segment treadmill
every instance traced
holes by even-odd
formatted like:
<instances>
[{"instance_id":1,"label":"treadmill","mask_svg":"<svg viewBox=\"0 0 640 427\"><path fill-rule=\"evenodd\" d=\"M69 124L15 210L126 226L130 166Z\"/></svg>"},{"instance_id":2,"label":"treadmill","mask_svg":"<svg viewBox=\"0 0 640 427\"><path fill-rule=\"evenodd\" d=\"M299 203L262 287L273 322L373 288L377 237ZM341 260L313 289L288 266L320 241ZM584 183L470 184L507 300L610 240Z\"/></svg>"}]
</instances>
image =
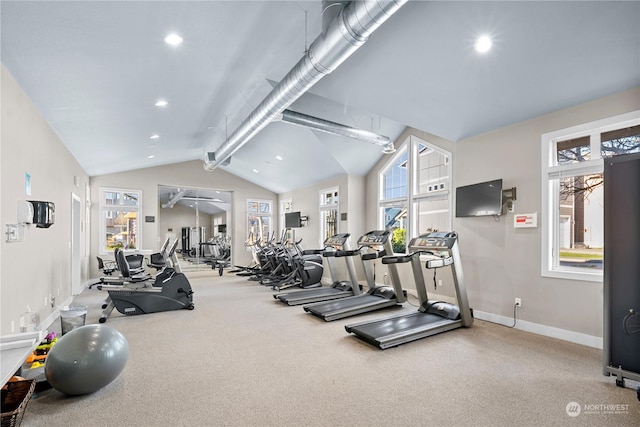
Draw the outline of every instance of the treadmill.
<instances>
[{"instance_id":1,"label":"treadmill","mask_svg":"<svg viewBox=\"0 0 640 427\"><path fill-rule=\"evenodd\" d=\"M353 261L352 256L346 256L350 249L349 245L350 237L350 233L340 233L327 238L324 242L325 249L322 253L323 258L326 259L329 270L333 283L330 287L323 287L283 293L277 293L273 295L274 299L292 306L306 304L314 302L343 298L361 294L361 288L358 282ZM347 269L351 281L339 281L335 279L338 277L335 257L345 257Z\"/></svg>"},{"instance_id":2,"label":"treadmill","mask_svg":"<svg viewBox=\"0 0 640 427\"><path fill-rule=\"evenodd\" d=\"M363 294L337 300L321 302L303 306L304 310L326 321L330 321L352 316L385 308L397 307L406 301L406 293L401 289L397 271L396 264L388 264L388 268L392 281L393 287L385 286L376 286L372 267L373 261L393 252L390 232L386 230L373 230L360 237L358 243L359 249L354 251L347 251L346 257L354 253L360 255L368 286L368 292Z\"/></svg>"},{"instance_id":3,"label":"treadmill","mask_svg":"<svg viewBox=\"0 0 640 427\"><path fill-rule=\"evenodd\" d=\"M412 239L409 245L410 254L384 257L381 262L388 265L411 263L414 278L420 304L418 311L410 314L385 318L378 320L346 325L346 331L371 344L383 349L395 346L461 327L470 327L473 322L472 313L468 303L456 233L452 232L431 232ZM429 255L430 259L426 261L426 269L432 269L450 266L452 273L456 294L457 305L441 301L429 300L425 283L420 259L420 255ZM392 280L397 279L391 276Z\"/></svg>"}]
</instances>

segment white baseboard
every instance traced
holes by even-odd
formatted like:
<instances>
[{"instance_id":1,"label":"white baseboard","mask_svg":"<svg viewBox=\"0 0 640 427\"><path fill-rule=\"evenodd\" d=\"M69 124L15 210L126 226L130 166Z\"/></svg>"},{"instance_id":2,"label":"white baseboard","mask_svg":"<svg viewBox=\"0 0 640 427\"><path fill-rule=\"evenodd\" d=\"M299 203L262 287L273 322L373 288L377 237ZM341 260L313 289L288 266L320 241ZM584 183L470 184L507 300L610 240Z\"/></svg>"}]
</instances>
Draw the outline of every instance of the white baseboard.
<instances>
[{"instance_id":1,"label":"white baseboard","mask_svg":"<svg viewBox=\"0 0 640 427\"><path fill-rule=\"evenodd\" d=\"M525 321L518 319L514 328L528 332L559 339L591 347L599 349L603 349L603 338L576 332ZM474 310L474 318L500 324L507 326L513 325L513 318L480 311Z\"/></svg>"}]
</instances>

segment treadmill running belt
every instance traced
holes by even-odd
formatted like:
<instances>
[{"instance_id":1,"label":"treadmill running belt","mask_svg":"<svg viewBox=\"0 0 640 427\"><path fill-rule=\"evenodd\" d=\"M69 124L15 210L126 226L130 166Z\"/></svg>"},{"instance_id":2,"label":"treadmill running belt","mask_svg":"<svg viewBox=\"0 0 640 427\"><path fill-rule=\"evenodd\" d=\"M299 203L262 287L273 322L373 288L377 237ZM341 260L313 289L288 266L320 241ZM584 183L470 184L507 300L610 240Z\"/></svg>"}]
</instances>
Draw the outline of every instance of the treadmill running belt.
<instances>
[{"instance_id":1,"label":"treadmill running belt","mask_svg":"<svg viewBox=\"0 0 640 427\"><path fill-rule=\"evenodd\" d=\"M354 334L364 340L383 349L446 331L460 326L461 320L452 320L428 313L417 312L409 315L393 317L371 322L364 323L345 326L346 331Z\"/></svg>"},{"instance_id":2,"label":"treadmill running belt","mask_svg":"<svg viewBox=\"0 0 640 427\"><path fill-rule=\"evenodd\" d=\"M378 296L364 294L357 296L351 297L333 301L330 301L304 306L304 310L310 313L322 318L327 321L335 320L360 314L388 307L392 307L398 305L395 299L389 299Z\"/></svg>"}]
</instances>

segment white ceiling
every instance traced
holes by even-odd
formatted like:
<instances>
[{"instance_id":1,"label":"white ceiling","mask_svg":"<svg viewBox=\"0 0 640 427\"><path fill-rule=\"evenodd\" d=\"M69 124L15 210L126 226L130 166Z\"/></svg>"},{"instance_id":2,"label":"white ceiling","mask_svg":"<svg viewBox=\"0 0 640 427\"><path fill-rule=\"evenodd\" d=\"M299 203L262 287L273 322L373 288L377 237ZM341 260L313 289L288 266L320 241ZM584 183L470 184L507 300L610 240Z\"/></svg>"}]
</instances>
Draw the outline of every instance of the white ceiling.
<instances>
[{"instance_id":1,"label":"white ceiling","mask_svg":"<svg viewBox=\"0 0 640 427\"><path fill-rule=\"evenodd\" d=\"M202 158L225 140L302 56L305 48L319 35L321 24L321 1L1 1L1 57L4 64L90 176ZM396 138L408 125L454 141L640 85L640 1L559 1L555 2L411 1L387 21L348 60L294 103L290 109L350 126L363 128ZM235 155L226 170L279 193L298 188L344 173L363 175L381 158L380 147L283 123L272 123ZM484 32L493 36L494 48L483 56L472 49L476 37ZM162 41L171 30L182 35L185 43L175 49ZM153 106L160 97L170 102L164 109ZM153 142L149 137L156 132L161 137Z\"/></svg>"}]
</instances>

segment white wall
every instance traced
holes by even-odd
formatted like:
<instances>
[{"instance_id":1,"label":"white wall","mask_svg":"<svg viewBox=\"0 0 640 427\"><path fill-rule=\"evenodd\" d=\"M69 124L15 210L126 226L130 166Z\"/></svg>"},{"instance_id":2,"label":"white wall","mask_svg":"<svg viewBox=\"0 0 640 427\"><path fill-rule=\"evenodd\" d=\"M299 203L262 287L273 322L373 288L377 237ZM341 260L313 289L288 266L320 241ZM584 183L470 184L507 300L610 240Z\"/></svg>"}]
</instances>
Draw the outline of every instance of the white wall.
<instances>
[{"instance_id":1,"label":"white wall","mask_svg":"<svg viewBox=\"0 0 640 427\"><path fill-rule=\"evenodd\" d=\"M71 230L71 196L74 192L82 201L81 217L82 225L80 240L81 266L81 281L86 282L89 259L85 246L86 238L84 201L85 197L85 187L90 179L47 123L7 70L1 66L1 148L0 221L3 231L5 224L15 224L17 220L17 201L22 200L39 200L55 202L55 223L49 228L41 229L29 224L25 230L24 241L8 243L2 237L0 246L1 335L11 333L11 321L18 332L20 314L29 308L38 314L44 329L50 325L45 322L55 316L48 297L54 296L56 305L71 301L70 252ZM31 195L27 195L25 189L25 173L31 174Z\"/></svg>"},{"instance_id":2,"label":"white wall","mask_svg":"<svg viewBox=\"0 0 640 427\"><path fill-rule=\"evenodd\" d=\"M293 211L300 211L302 216L309 216L309 221L305 227L295 229L296 240L303 239L301 246L306 249L321 248L319 207L320 203L320 191L328 188L339 187L339 219L342 213L347 213L347 221L339 220L338 233L351 233L351 239L350 243L352 248L356 247L357 239L366 232L365 227L364 203L365 197L365 177L354 176L345 174L304 188L285 193L279 194L279 201L291 198L293 203ZM337 272L341 280L349 280L344 262L337 262ZM364 281L364 274L359 260L355 259L356 271L360 282ZM324 269L324 283L330 282L328 267Z\"/></svg>"},{"instance_id":3,"label":"white wall","mask_svg":"<svg viewBox=\"0 0 640 427\"><path fill-rule=\"evenodd\" d=\"M474 310L504 319L513 317L514 297L522 298L523 306L518 312L518 318L533 329L540 325L548 331L559 330L558 336L584 337L583 343L597 345L597 337L602 337L603 308L602 283L546 278L541 276L541 241L540 228L528 229L513 229L513 215L505 215L497 222L491 217L453 218L453 229L458 232L462 260L470 303ZM461 141L454 144L425 134L421 138L446 148L453 153L454 187L501 178L505 187L517 187L516 213L541 212L541 134L640 109L640 89L637 88L589 103L549 114L518 124ZM367 224L374 224L377 216L377 187L380 162L367 177Z\"/></svg>"},{"instance_id":4,"label":"white wall","mask_svg":"<svg viewBox=\"0 0 640 427\"><path fill-rule=\"evenodd\" d=\"M125 172L91 177L91 186L92 200L91 217L94 224L98 224L99 187L109 187L142 190L142 209L141 218L148 216L162 217L163 213L159 212L157 185L166 185L180 187L210 188L216 190L232 192L232 209L227 218L227 234L232 240L232 255L234 264L243 265L250 263L251 255L245 249L244 242L246 238L246 202L248 198L272 200L275 206L278 196L274 193L218 168L211 172L204 171L201 160L191 161ZM141 249L157 250L163 242L166 230L160 228L161 224L157 221L153 223L142 223L143 232ZM97 226L91 228L91 256L99 255L99 230ZM98 275L97 266L92 271L93 276ZM175 230L176 237L180 237L180 230Z\"/></svg>"}]
</instances>

